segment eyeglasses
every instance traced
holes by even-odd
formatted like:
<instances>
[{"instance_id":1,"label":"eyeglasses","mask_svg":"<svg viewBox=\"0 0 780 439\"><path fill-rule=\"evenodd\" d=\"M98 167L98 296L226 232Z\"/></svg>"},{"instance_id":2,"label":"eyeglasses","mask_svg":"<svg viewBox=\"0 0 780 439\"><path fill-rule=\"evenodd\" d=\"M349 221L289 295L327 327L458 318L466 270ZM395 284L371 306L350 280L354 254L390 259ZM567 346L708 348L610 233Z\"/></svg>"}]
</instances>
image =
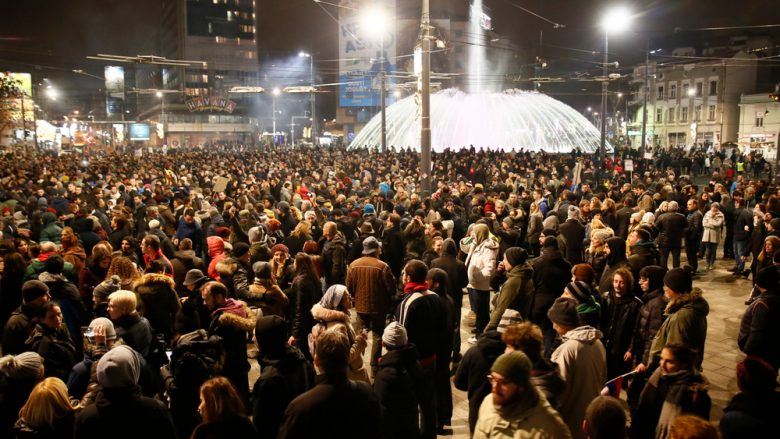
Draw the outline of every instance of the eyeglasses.
<instances>
[{"instance_id":1,"label":"eyeglasses","mask_svg":"<svg viewBox=\"0 0 780 439\"><path fill-rule=\"evenodd\" d=\"M496 386L494 385L500 386L504 386L510 384L511 384L511 382L506 380L503 378L497 378L491 375L487 375L487 378L491 385L492 386Z\"/></svg>"}]
</instances>

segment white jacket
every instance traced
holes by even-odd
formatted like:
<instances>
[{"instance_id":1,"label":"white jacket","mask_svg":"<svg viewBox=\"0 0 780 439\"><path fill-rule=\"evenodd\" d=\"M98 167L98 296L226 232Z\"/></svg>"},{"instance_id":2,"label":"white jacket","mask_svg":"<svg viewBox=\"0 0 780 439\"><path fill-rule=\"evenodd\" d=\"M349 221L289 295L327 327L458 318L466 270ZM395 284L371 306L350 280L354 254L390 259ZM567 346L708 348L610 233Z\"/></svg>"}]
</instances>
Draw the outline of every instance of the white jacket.
<instances>
[{"instance_id":1,"label":"white jacket","mask_svg":"<svg viewBox=\"0 0 780 439\"><path fill-rule=\"evenodd\" d=\"M719 243L721 239L721 229L726 217L719 211L714 215L712 210L708 210L703 217L702 226L703 224L703 229L702 242Z\"/></svg>"},{"instance_id":2,"label":"white jacket","mask_svg":"<svg viewBox=\"0 0 780 439\"><path fill-rule=\"evenodd\" d=\"M490 291L490 279L496 268L497 264L497 259L499 246L497 242L489 237L477 246L468 245L468 256L466 260L467 273L469 282L467 287L482 291ZM461 246L467 245L462 242Z\"/></svg>"}]
</instances>

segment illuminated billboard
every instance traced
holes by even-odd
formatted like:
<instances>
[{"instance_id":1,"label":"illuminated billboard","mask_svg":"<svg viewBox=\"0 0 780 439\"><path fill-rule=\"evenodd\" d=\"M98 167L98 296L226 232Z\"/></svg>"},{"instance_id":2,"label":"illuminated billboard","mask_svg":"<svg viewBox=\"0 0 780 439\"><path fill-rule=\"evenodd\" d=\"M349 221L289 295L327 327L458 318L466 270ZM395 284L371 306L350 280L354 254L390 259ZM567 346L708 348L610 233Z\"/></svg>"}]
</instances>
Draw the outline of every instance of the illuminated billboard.
<instances>
[{"instance_id":1,"label":"illuminated billboard","mask_svg":"<svg viewBox=\"0 0 780 439\"><path fill-rule=\"evenodd\" d=\"M134 141L144 141L150 139L150 128L149 124L143 123L133 123L129 125L129 140Z\"/></svg>"}]
</instances>

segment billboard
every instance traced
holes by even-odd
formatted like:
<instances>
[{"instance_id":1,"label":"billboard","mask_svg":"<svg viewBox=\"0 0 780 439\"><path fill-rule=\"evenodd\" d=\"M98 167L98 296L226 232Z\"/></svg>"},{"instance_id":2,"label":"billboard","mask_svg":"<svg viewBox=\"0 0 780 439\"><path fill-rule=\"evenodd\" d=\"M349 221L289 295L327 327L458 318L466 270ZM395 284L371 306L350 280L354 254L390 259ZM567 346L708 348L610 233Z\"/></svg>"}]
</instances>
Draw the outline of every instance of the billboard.
<instances>
[{"instance_id":1,"label":"billboard","mask_svg":"<svg viewBox=\"0 0 780 439\"><path fill-rule=\"evenodd\" d=\"M109 119L117 119L111 115L120 115L124 112L125 90L125 73L123 67L115 66L106 66L104 70L106 93L106 111Z\"/></svg>"},{"instance_id":2,"label":"billboard","mask_svg":"<svg viewBox=\"0 0 780 439\"><path fill-rule=\"evenodd\" d=\"M355 107L378 106L380 102L380 86L379 73L384 59L384 67L387 75L386 86L389 90L393 81L392 74L396 68L396 37L395 14L396 4L395 0L341 0L340 5L344 7L339 9L339 107ZM384 32L372 32L372 27L366 23L361 11L365 11L375 7L385 19Z\"/></svg>"},{"instance_id":3,"label":"billboard","mask_svg":"<svg viewBox=\"0 0 780 439\"><path fill-rule=\"evenodd\" d=\"M132 141L142 141L150 139L150 128L149 124L143 123L133 123L129 125L129 134L128 138Z\"/></svg>"}]
</instances>

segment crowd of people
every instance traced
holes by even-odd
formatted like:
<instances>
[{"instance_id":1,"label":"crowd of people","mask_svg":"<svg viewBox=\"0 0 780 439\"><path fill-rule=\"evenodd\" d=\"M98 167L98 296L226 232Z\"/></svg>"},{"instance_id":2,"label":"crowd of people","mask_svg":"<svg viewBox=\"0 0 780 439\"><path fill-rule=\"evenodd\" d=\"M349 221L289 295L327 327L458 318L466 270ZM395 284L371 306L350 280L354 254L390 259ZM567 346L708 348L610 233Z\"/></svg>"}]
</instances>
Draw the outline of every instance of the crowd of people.
<instances>
[{"instance_id":1,"label":"crowd of people","mask_svg":"<svg viewBox=\"0 0 780 439\"><path fill-rule=\"evenodd\" d=\"M99 154L79 159L41 155L22 160L0 157L0 322L3 356L0 360L0 435L25 438L169 437L345 437L430 438L453 432L453 386L468 395L468 428L474 438L643 438L780 437L773 414L780 406L780 394L775 390L780 359L780 273L780 195L772 168L760 156L702 150L655 152L647 159L637 151L622 150L600 162L578 151L564 155L467 149L434 154L433 193L422 194L417 154L409 150L382 154L366 150L266 148L194 150L142 155ZM696 279L719 260L734 260L733 275L752 278L737 343L747 357L734 366L740 390L726 408L717 428L709 420L711 404L703 361L710 306ZM250 360L260 367L259 378L249 383Z\"/></svg>"}]
</instances>

